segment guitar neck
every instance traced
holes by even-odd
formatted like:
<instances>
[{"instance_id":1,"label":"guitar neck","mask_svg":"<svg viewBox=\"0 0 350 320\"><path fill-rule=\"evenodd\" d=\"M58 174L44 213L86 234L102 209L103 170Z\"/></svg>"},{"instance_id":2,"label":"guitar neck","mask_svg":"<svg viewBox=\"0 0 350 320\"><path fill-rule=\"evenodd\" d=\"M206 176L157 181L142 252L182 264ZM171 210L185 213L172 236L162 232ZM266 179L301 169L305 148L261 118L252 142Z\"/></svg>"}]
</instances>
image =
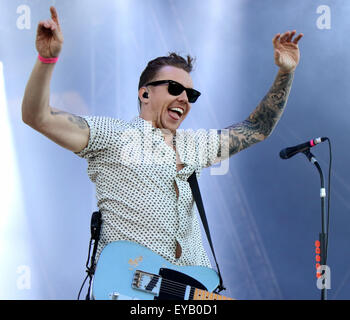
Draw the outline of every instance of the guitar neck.
<instances>
[{"instance_id":1,"label":"guitar neck","mask_svg":"<svg viewBox=\"0 0 350 320\"><path fill-rule=\"evenodd\" d=\"M217 294L196 288L194 292L193 299L194 300L234 300L234 299Z\"/></svg>"}]
</instances>

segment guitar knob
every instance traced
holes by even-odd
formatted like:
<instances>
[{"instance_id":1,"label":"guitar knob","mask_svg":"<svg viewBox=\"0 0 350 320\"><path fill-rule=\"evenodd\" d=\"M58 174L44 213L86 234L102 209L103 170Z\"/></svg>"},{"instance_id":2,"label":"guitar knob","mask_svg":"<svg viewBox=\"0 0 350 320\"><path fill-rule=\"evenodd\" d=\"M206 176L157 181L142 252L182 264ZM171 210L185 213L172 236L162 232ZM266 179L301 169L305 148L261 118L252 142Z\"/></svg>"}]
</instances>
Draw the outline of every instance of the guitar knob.
<instances>
[{"instance_id":1,"label":"guitar knob","mask_svg":"<svg viewBox=\"0 0 350 320\"><path fill-rule=\"evenodd\" d=\"M117 292L112 292L114 293L110 294L111 300L118 300L119 296L119 293Z\"/></svg>"}]
</instances>

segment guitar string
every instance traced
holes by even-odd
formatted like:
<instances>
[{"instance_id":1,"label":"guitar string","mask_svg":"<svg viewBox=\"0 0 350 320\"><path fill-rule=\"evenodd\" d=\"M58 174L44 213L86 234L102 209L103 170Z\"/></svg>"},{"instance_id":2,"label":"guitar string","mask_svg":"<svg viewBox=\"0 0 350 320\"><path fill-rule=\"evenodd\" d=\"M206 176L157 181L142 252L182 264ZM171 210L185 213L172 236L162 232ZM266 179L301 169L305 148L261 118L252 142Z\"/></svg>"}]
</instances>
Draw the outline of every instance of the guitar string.
<instances>
[{"instance_id":1,"label":"guitar string","mask_svg":"<svg viewBox=\"0 0 350 320\"><path fill-rule=\"evenodd\" d=\"M170 286L170 290L168 289L169 287L164 287L162 291L164 292L173 294L178 296L182 298L184 298L185 291L172 290ZM217 300L212 298L215 298L213 297L209 298L209 295L203 294L202 294L198 297L202 300ZM211 294L212 292L207 291L202 289L200 289L190 286L190 288L195 288L193 289L199 290L203 293L207 293ZM216 298L217 297L224 297L214 293L213 293ZM165 278L164 280L166 280Z\"/></svg>"},{"instance_id":2,"label":"guitar string","mask_svg":"<svg viewBox=\"0 0 350 320\"><path fill-rule=\"evenodd\" d=\"M162 285L164 281L164 285L173 285L171 286L176 287L180 289L181 291L181 289L185 290L187 285L176 281L164 278L163 278L160 276L156 276L158 282L159 278L163 279L162 280L161 284L162 282ZM192 287L191 285L190 287Z\"/></svg>"},{"instance_id":3,"label":"guitar string","mask_svg":"<svg viewBox=\"0 0 350 320\"><path fill-rule=\"evenodd\" d=\"M154 274L152 278L154 278L158 281L160 277L162 280L162 285L164 281L164 284L162 288L162 292L171 294L180 298L183 299L185 294L186 288L186 284L181 283L171 280L163 278L162 277ZM197 298L203 298L198 300L215 300L217 299L210 298L205 294L201 295ZM209 291L189 286L192 290L192 288L199 290L203 292L210 293ZM215 294L216 298L217 297L221 295Z\"/></svg>"},{"instance_id":4,"label":"guitar string","mask_svg":"<svg viewBox=\"0 0 350 320\"><path fill-rule=\"evenodd\" d=\"M169 293L183 297L185 293L186 287L186 285L178 282L166 279L164 279L159 276L155 276L153 277L157 279L157 283L160 277L162 280L161 284L163 293L164 292ZM164 285L163 283L164 280Z\"/></svg>"},{"instance_id":5,"label":"guitar string","mask_svg":"<svg viewBox=\"0 0 350 320\"><path fill-rule=\"evenodd\" d=\"M171 280L163 278L162 279L162 285L164 281L164 286L162 291L166 293L170 293L178 296L183 297L185 293L187 285ZM211 292L201 289L200 289L190 286L190 290L193 288L199 290L210 293ZM161 276L155 275L152 277L154 278L158 281ZM208 300L205 296L206 300ZM169 288L168 286L169 284Z\"/></svg>"},{"instance_id":6,"label":"guitar string","mask_svg":"<svg viewBox=\"0 0 350 320\"><path fill-rule=\"evenodd\" d=\"M160 277L162 279L163 292L170 293L178 295L184 296L186 288L187 285L175 281L162 278L161 277L162 276L154 275L153 278L157 279L157 283ZM164 281L164 285L163 283Z\"/></svg>"},{"instance_id":7,"label":"guitar string","mask_svg":"<svg viewBox=\"0 0 350 320\"><path fill-rule=\"evenodd\" d=\"M175 292L172 290L170 290L164 289L163 292L168 293L174 294L175 295L183 299L184 297L184 293L186 292ZM203 294L198 296L198 300L217 300L212 298L215 298L213 297L209 298L209 295L207 295ZM205 291L200 289L197 290L199 290L210 293L209 291ZM215 294L215 297L219 296ZM194 295L193 296L194 298Z\"/></svg>"},{"instance_id":8,"label":"guitar string","mask_svg":"<svg viewBox=\"0 0 350 320\"><path fill-rule=\"evenodd\" d=\"M177 292L173 290L163 289L162 292L167 293L169 293L175 296L177 296L182 299L184 298L184 293L185 293L184 291L180 292ZM198 300L215 300L213 299L209 299L209 296L204 295L200 295ZM201 290L200 288L199 290Z\"/></svg>"}]
</instances>

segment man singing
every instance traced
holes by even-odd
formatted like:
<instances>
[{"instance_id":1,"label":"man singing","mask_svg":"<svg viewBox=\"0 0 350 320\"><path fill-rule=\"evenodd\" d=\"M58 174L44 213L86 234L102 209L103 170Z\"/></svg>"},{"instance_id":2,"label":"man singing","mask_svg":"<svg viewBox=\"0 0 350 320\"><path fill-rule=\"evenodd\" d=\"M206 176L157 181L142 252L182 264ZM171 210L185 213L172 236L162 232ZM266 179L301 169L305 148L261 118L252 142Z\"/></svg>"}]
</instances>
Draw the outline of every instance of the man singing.
<instances>
[{"instance_id":1,"label":"man singing","mask_svg":"<svg viewBox=\"0 0 350 320\"><path fill-rule=\"evenodd\" d=\"M230 156L266 138L270 135L284 111L292 84L295 69L299 63L300 55L298 44L303 35L296 35L296 31L288 31L273 38L274 60L279 69L275 80L267 94L247 119L226 128L230 139L221 139L222 130L181 131L177 129L190 112L192 104L199 98L200 92L195 89L190 73L192 69L192 58L187 55L186 59L174 53L151 60L141 75L138 90L140 113L131 122L104 117L81 117L58 110L50 105L50 81L63 44L63 37L56 9L51 7L51 19L39 23L37 31L36 46L39 55L26 87L22 107L22 117L24 122L61 146L88 160L88 173L91 180L96 184L97 204L102 214L102 228L97 257L101 252L105 245L112 241L123 240L133 241L146 246L172 263L180 265L198 265L210 267L210 263L202 243L201 235L192 195L187 179L195 170L198 175L200 170L222 160L225 154Z\"/></svg>"}]
</instances>

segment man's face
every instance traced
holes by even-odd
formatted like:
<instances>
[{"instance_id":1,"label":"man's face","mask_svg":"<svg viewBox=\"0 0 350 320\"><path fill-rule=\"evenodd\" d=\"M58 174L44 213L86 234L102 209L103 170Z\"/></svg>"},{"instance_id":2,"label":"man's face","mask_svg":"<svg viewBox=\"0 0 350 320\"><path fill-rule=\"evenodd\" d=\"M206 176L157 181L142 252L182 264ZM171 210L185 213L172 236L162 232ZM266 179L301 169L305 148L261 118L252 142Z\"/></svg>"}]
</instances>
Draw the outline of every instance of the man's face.
<instances>
[{"instance_id":1,"label":"man's face","mask_svg":"<svg viewBox=\"0 0 350 320\"><path fill-rule=\"evenodd\" d=\"M167 129L173 132L178 128L189 112L191 108L191 104L188 102L188 98L185 90L178 96L171 95L168 91L168 84L160 84L162 85L144 87L139 89L139 97L143 103L141 108L140 117L147 121L151 121L153 126L162 129ZM172 80L177 82L188 88L193 88L193 85L191 77L185 70L171 66L166 66L160 69L154 80L152 82L160 80ZM148 98L146 99L142 97L144 92L148 92ZM172 111L173 108L181 108L182 113L175 110Z\"/></svg>"}]
</instances>

